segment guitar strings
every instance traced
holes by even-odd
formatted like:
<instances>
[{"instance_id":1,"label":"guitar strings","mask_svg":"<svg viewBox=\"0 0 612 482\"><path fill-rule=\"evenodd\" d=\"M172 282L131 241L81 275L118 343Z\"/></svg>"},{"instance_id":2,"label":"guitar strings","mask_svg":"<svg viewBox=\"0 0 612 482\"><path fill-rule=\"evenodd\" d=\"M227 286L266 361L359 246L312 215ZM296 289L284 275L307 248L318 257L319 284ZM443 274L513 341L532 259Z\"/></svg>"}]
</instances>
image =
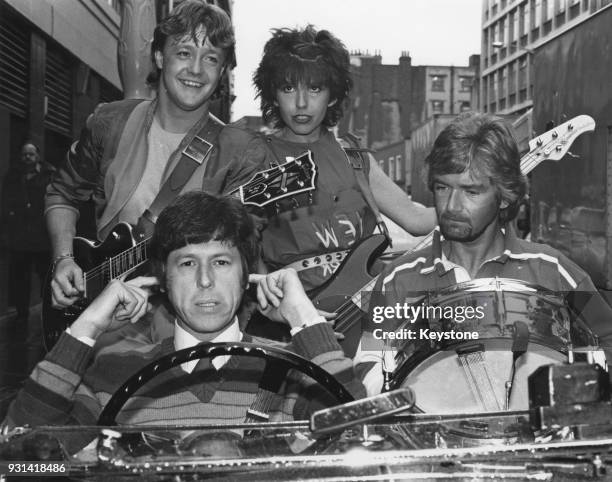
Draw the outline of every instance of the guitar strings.
<instances>
[{"instance_id":1,"label":"guitar strings","mask_svg":"<svg viewBox=\"0 0 612 482\"><path fill-rule=\"evenodd\" d=\"M85 272L84 277L85 281L101 276L103 277L108 274L110 279L113 279L118 276L113 276L113 271L117 272L121 272L121 264L123 260L127 261L128 256L132 255L136 258L140 257L141 261L131 267L135 267L145 262L148 257L146 253L148 246L149 239L148 239L129 248L123 252L105 261L91 270Z\"/></svg>"}]
</instances>

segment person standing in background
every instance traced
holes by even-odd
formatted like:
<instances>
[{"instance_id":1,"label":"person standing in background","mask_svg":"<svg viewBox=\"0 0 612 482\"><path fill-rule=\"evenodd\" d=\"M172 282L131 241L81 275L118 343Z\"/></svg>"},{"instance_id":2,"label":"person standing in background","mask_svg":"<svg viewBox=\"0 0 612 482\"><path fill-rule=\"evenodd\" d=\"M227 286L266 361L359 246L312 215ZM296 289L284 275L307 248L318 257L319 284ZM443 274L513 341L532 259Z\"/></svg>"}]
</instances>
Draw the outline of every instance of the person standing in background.
<instances>
[{"instance_id":1,"label":"person standing in background","mask_svg":"<svg viewBox=\"0 0 612 482\"><path fill-rule=\"evenodd\" d=\"M39 149L33 142L27 141L22 147L20 160L11 167L4 179L2 193L2 236L9 253L9 305L14 305L17 311L16 326L17 330L25 330L29 314L33 270L38 275L41 285L44 280L49 263L50 244L44 218L44 199L47 185L54 170L54 166L41 160Z\"/></svg>"}]
</instances>

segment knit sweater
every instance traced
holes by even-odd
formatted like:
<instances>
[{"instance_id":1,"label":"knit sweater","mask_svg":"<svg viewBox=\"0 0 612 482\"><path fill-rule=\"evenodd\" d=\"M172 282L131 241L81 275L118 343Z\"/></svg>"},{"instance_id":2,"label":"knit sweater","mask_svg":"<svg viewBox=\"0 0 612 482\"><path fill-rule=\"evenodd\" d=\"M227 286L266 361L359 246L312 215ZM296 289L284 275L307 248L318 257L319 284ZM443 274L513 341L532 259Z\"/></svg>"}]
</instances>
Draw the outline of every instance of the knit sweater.
<instances>
[{"instance_id":1,"label":"knit sweater","mask_svg":"<svg viewBox=\"0 0 612 482\"><path fill-rule=\"evenodd\" d=\"M11 426L25 425L86 425L95 424L104 405L127 378L150 362L174 351L173 337L155 340L159 333L143 324L124 326L120 334L114 334L115 343L91 348L65 332L44 360L38 364L10 407L5 423ZM194 425L213 423L239 423L245 420L247 410L253 402L266 360L233 355L218 372L207 359L200 361L192 373L187 373L178 366L164 372L146 384L124 406L116 417L119 424ZM302 329L285 348L305 357L335 375L356 398L366 396L363 386L354 376L351 359L346 358L331 329L325 322ZM331 396L307 377L291 371L281 390L282 395L269 412L271 421L303 419L311 412L327 405ZM269 341L255 339L245 334L243 341L265 343Z\"/></svg>"}]
</instances>

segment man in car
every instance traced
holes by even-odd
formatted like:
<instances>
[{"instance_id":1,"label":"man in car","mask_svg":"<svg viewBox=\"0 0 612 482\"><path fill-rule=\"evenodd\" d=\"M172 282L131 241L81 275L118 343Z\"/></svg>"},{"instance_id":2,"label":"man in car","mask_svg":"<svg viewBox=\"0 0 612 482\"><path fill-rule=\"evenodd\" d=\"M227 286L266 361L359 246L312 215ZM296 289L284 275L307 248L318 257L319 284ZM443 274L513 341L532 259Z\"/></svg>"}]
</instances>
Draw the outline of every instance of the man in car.
<instances>
[{"instance_id":1,"label":"man in car","mask_svg":"<svg viewBox=\"0 0 612 482\"><path fill-rule=\"evenodd\" d=\"M39 363L9 409L6 422L11 426L23 425L94 424L111 396L131 374L166 354L205 342L265 342L240 331L236 315L248 283L257 283L257 298L264 313L277 320L284 319L291 326L292 342L287 348L333 373L357 398L366 395L363 386L354 377L351 360L345 357L330 327L308 299L294 270L282 270L265 275L252 275L258 258L258 246L252 221L239 201L195 191L182 195L162 211L156 224L150 250L156 276L112 281L67 330L44 360ZM161 374L145 385L119 412L117 422L123 424L174 424L239 423L247 420L257 399L265 360L236 356L224 356L185 363ZM302 419L311 411L328 404L329 393L291 371L280 394L260 418L272 420ZM167 321L161 317L150 320L147 313L151 288L159 286L175 317L174 325L168 332Z\"/></svg>"}]
</instances>

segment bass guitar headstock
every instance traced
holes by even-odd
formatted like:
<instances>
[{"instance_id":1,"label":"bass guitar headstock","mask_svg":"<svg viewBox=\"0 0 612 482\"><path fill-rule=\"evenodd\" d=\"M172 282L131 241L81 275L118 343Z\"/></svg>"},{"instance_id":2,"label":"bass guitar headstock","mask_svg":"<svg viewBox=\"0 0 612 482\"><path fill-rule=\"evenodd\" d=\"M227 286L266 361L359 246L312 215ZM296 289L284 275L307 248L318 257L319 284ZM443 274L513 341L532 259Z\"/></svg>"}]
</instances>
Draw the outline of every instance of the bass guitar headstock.
<instances>
[{"instance_id":1,"label":"bass guitar headstock","mask_svg":"<svg viewBox=\"0 0 612 482\"><path fill-rule=\"evenodd\" d=\"M315 181L317 171L310 149L296 158L285 163L257 173L246 183L239 188L239 194L242 204L263 207L280 199L315 189Z\"/></svg>"},{"instance_id":2,"label":"bass guitar headstock","mask_svg":"<svg viewBox=\"0 0 612 482\"><path fill-rule=\"evenodd\" d=\"M575 139L581 134L595 129L595 122L593 118L587 115L579 115L564 123L536 137L529 142L530 151L530 155L538 157L538 163L544 160L558 160L565 156Z\"/></svg>"}]
</instances>

